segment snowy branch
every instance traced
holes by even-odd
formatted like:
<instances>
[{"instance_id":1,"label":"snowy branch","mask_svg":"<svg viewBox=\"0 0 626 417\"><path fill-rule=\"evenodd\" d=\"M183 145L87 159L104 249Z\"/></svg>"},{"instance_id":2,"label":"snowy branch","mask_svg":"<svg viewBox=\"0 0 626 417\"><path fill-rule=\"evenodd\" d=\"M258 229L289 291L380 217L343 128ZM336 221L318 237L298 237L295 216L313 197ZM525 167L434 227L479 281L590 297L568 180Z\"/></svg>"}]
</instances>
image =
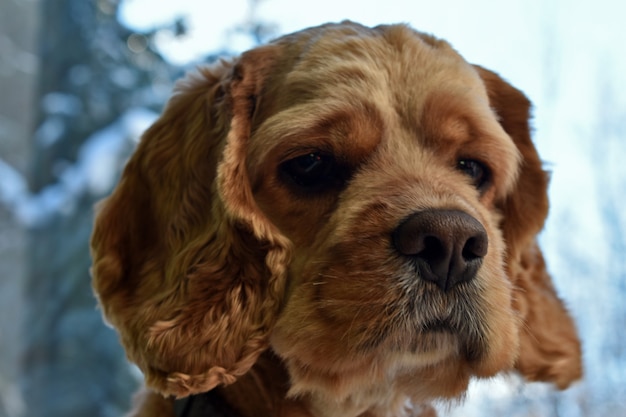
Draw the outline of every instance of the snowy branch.
<instances>
[{"instance_id":1,"label":"snowy branch","mask_svg":"<svg viewBox=\"0 0 626 417\"><path fill-rule=\"evenodd\" d=\"M89 137L79 151L77 161L64 167L58 176L58 181L33 194L29 189L27 181L22 174L1 159L0 164L0 204L8 208L18 221L26 227L36 227L45 223L57 214L72 214L80 197L87 193L96 196L103 195L113 188L120 167L143 131L156 119L157 115L151 111L143 108L135 108L128 111L112 124Z\"/></svg>"}]
</instances>

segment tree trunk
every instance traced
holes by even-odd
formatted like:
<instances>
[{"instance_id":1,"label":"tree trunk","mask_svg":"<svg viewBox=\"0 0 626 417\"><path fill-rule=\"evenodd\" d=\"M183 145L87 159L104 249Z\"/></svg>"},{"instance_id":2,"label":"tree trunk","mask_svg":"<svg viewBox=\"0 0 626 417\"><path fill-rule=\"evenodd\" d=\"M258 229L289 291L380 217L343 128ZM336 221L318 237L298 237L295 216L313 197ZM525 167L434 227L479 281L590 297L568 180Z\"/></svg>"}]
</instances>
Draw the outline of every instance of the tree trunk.
<instances>
[{"instance_id":1,"label":"tree trunk","mask_svg":"<svg viewBox=\"0 0 626 417\"><path fill-rule=\"evenodd\" d=\"M54 417L83 416L118 416L129 407L130 395L137 385L113 331L104 326L90 286L88 241L91 230L94 202L102 196L84 192L75 200L32 225L27 256L28 269L24 295L26 300L23 333L24 344L21 365L21 386L26 406L24 415ZM124 61L125 34L115 20L115 4L107 1L63 0L42 0L40 4L41 10L39 99L38 129L35 135L30 185L32 192L41 194L54 191L53 185L59 181L59 172L76 161L82 144L94 132L113 122L127 105L122 89L112 81L113 63Z\"/></svg>"}]
</instances>

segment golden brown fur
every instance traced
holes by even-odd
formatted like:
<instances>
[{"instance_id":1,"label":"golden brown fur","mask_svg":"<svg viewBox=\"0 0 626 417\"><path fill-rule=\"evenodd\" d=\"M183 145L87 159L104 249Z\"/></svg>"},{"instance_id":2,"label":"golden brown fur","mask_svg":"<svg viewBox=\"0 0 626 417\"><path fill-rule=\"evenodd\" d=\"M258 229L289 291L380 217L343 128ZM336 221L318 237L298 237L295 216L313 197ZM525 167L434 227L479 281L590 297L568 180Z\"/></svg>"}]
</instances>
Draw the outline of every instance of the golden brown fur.
<instances>
[{"instance_id":1,"label":"golden brown fur","mask_svg":"<svg viewBox=\"0 0 626 417\"><path fill-rule=\"evenodd\" d=\"M547 177L529 135L529 102L522 93L488 70L468 64L445 42L400 25L369 28L346 22L303 30L243 54L235 60L204 68L181 81L161 117L145 134L113 194L99 206L92 242L94 287L107 320L116 327L130 359L143 370L148 388L166 396L180 397L215 389L245 416L400 416L435 415L427 405L433 399L459 397L470 379L516 369L530 380L550 381L562 389L581 376L580 347L573 322L555 292L535 240L548 212ZM393 233L404 220L418 212L454 210L477 221L488 240L488 249L472 278L444 291L415 272L411 261L394 249ZM331 184L303 184L284 167L296 158L309 154L333 157ZM491 173L487 185L478 187L458 168L459 160L481 160ZM135 415L151 415L149 409L162 401L147 391ZM446 329L429 328L437 322Z\"/></svg>"}]
</instances>

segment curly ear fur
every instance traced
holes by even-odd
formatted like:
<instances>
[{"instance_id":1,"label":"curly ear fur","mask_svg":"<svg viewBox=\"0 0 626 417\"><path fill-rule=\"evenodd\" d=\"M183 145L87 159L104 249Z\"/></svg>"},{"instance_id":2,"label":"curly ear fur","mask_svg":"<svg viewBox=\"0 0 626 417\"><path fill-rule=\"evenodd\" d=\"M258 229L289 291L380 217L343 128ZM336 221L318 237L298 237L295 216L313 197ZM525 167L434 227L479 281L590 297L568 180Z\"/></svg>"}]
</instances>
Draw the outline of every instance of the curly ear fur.
<instances>
[{"instance_id":1,"label":"curly ear fur","mask_svg":"<svg viewBox=\"0 0 626 417\"><path fill-rule=\"evenodd\" d=\"M126 166L119 184L110 197L99 205L92 239L93 285L106 318L118 331L129 358L142 369L148 386L165 395L183 396L209 390L217 385L231 383L250 368L268 345L268 334L275 321L282 297L290 244L263 215L253 200L245 164L246 147L250 132L250 118L268 65L275 51L268 46L243 55L237 63L221 63L188 76L178 84L160 119L145 133L136 151Z\"/></svg>"},{"instance_id":2,"label":"curly ear fur","mask_svg":"<svg viewBox=\"0 0 626 417\"><path fill-rule=\"evenodd\" d=\"M513 305L520 315L523 323L520 333L520 352L515 366L528 380L553 382L560 388L564 388L582 375L580 344L574 322L558 297L552 284L541 253L536 243L536 235L543 227L548 211L548 199L547 190L549 175L543 168L537 152L531 140L529 122L531 104L524 94L510 85L496 74L479 66L475 66L486 86L491 106L497 114L504 129L514 141L521 156L521 167L515 188L504 201L499 202L498 206L502 214L502 228L507 247L507 269L514 285Z\"/></svg>"},{"instance_id":3,"label":"curly ear fur","mask_svg":"<svg viewBox=\"0 0 626 417\"><path fill-rule=\"evenodd\" d=\"M561 389L567 388L572 382L578 380L582 375L581 348L574 323L556 292L546 268L542 254L536 245L531 245L525 250L515 271L515 307L523 319L524 325L520 335L520 355L515 367L530 381L549 381Z\"/></svg>"},{"instance_id":4,"label":"curly ear fur","mask_svg":"<svg viewBox=\"0 0 626 417\"><path fill-rule=\"evenodd\" d=\"M478 66L474 66L483 80L487 90L491 106L499 118L500 124L513 140L521 156L521 166L515 190L508 195L506 201L500 202L499 207L503 215L502 229L504 237L507 243L508 258L516 259L525 248L534 241L536 235L543 227L549 208L547 190L549 176L547 172L543 170L539 156L532 142L529 125L531 104L524 94L509 84L493 72Z\"/></svg>"}]
</instances>

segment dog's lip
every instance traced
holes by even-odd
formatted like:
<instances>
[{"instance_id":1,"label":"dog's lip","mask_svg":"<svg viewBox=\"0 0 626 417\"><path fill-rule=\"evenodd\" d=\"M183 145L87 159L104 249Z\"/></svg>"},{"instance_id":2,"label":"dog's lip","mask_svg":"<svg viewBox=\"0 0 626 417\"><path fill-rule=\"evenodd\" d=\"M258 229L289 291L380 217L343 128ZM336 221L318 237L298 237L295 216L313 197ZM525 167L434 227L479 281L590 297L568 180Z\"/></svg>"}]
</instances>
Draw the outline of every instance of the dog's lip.
<instances>
[{"instance_id":1,"label":"dog's lip","mask_svg":"<svg viewBox=\"0 0 626 417\"><path fill-rule=\"evenodd\" d=\"M421 332L425 333L426 332L437 332L458 333L448 319L436 319L428 321L421 325Z\"/></svg>"}]
</instances>

